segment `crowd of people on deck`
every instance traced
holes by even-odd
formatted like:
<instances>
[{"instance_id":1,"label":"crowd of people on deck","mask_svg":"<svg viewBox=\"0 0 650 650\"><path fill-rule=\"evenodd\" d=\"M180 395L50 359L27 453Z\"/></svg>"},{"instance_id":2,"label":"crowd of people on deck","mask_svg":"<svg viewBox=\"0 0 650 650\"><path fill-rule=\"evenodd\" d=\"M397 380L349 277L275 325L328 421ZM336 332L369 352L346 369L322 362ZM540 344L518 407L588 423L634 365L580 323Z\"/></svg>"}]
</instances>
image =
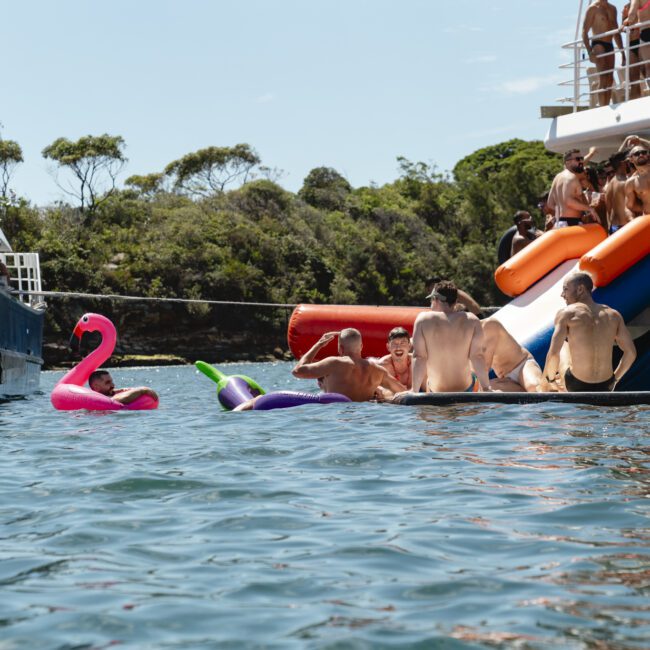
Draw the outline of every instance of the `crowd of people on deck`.
<instances>
[{"instance_id":1,"label":"crowd of people on deck","mask_svg":"<svg viewBox=\"0 0 650 650\"><path fill-rule=\"evenodd\" d=\"M621 34L616 6L606 0L594 0L586 11L582 28L582 38L585 49L590 61L596 67L594 92L598 106L607 106L611 102L615 83L614 76L617 50L621 55L621 66L626 67L626 51ZM629 54L628 68L630 89L629 99L637 99L647 92L647 84L643 83L650 77L650 0L630 0L622 9L621 26L627 28L628 41L625 45Z\"/></svg>"}]
</instances>

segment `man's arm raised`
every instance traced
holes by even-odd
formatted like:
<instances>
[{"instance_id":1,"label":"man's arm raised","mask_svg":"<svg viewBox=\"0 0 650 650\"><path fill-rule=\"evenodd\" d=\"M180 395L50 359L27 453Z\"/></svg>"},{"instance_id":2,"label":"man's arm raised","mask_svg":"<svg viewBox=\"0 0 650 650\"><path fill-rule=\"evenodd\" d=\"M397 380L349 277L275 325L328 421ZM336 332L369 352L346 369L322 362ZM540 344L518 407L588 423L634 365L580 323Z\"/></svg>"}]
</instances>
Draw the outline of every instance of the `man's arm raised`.
<instances>
[{"instance_id":1,"label":"man's arm raised","mask_svg":"<svg viewBox=\"0 0 650 650\"><path fill-rule=\"evenodd\" d=\"M306 352L292 369L292 373L295 377L303 379L315 379L327 375L331 370L332 362L337 360L335 358L329 357L318 362L313 362L314 358L319 351L338 336L340 332L337 331L333 332L328 332L322 335L320 339Z\"/></svg>"}]
</instances>

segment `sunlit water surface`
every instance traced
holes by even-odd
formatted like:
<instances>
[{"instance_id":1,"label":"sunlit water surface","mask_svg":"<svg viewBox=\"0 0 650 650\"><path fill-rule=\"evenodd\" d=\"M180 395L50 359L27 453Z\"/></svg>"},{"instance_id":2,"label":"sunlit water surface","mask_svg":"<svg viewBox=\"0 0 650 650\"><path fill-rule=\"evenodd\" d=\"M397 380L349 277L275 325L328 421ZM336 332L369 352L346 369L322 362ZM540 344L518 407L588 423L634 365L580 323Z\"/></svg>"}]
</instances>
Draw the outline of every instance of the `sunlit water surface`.
<instances>
[{"instance_id":1,"label":"sunlit water surface","mask_svg":"<svg viewBox=\"0 0 650 650\"><path fill-rule=\"evenodd\" d=\"M162 396L158 412L56 412L49 403L49 392L61 373L43 373L42 394L0 405L0 649L105 648L115 645L132 648L575 648L620 649L650 647L649 453L650 411L645 407L610 409L569 405L411 407L368 404L312 405L268 412L224 413L218 407L213 384L192 367L115 370L118 385L152 385ZM225 372L248 374L268 389L316 388L291 377L288 363L229 365Z\"/></svg>"}]
</instances>

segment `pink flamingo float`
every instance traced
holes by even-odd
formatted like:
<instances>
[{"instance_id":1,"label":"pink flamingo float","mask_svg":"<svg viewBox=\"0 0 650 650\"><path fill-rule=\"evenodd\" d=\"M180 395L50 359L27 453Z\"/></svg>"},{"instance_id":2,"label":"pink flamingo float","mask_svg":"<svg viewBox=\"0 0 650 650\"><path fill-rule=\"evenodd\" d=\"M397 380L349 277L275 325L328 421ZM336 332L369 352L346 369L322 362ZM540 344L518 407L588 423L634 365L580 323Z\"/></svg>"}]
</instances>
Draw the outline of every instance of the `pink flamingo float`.
<instances>
[{"instance_id":1,"label":"pink flamingo float","mask_svg":"<svg viewBox=\"0 0 650 650\"><path fill-rule=\"evenodd\" d=\"M148 395L142 395L129 404L123 404L112 398L92 390L85 385L91 373L100 367L111 355L115 347L116 339L116 330L112 322L107 318L101 315L93 313L87 313L78 321L72 335L80 340L84 332L91 332L100 331L102 338L100 345L73 368L56 384L51 394L51 403L57 410L141 410L156 409L159 401Z\"/></svg>"}]
</instances>

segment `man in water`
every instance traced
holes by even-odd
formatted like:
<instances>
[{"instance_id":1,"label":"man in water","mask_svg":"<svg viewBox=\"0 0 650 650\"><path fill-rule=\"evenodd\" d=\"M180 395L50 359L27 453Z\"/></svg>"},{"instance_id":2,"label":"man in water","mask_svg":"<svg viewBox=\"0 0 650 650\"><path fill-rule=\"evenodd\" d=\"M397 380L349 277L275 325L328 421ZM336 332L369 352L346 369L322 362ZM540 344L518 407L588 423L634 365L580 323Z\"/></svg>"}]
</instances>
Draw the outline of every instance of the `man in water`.
<instances>
[{"instance_id":1,"label":"man in water","mask_svg":"<svg viewBox=\"0 0 650 650\"><path fill-rule=\"evenodd\" d=\"M514 234L511 245L511 257L522 250L537 238L541 236L543 232L537 229L529 212L522 210L515 212L514 219L514 223L518 231Z\"/></svg>"},{"instance_id":2,"label":"man in water","mask_svg":"<svg viewBox=\"0 0 650 650\"><path fill-rule=\"evenodd\" d=\"M614 79L615 54L612 39L614 39L619 49L623 49L622 39L619 32L613 35L603 36L598 35L614 30L618 30L617 12L616 7L605 0L595 0L587 9L583 23L582 36L585 47L590 60L596 66L598 73L598 106L606 106L610 104ZM590 39L589 35L590 31L599 38ZM622 51L622 65L625 66L625 56Z\"/></svg>"},{"instance_id":3,"label":"man in water","mask_svg":"<svg viewBox=\"0 0 650 650\"><path fill-rule=\"evenodd\" d=\"M594 208L589 206L585 200L583 194L580 175L585 173L584 158L577 149L572 149L564 154L565 169L554 177L549 195L548 206L555 212L555 228L578 225L584 222L583 214L588 212L595 221L599 222L598 214Z\"/></svg>"},{"instance_id":4,"label":"man in water","mask_svg":"<svg viewBox=\"0 0 650 650\"><path fill-rule=\"evenodd\" d=\"M412 346L410 336L407 330L402 327L395 327L389 332L387 344L387 349L389 353L380 359L378 363L385 368L391 377L401 384L400 391L410 390L412 386ZM425 381L421 386L425 388Z\"/></svg>"},{"instance_id":5,"label":"man in water","mask_svg":"<svg viewBox=\"0 0 650 650\"><path fill-rule=\"evenodd\" d=\"M611 235L632 220L633 216L626 207L626 183L628 179L628 164L627 159L628 153L626 150L617 152L610 157L609 160L615 174L609 179L605 188L606 212L608 233Z\"/></svg>"},{"instance_id":6,"label":"man in water","mask_svg":"<svg viewBox=\"0 0 650 650\"><path fill-rule=\"evenodd\" d=\"M88 382L90 388L94 391L111 398L118 402L126 405L131 403L141 396L147 395L158 401L157 393L150 388L144 387L116 389L111 374L106 370L99 369L90 374Z\"/></svg>"},{"instance_id":7,"label":"man in water","mask_svg":"<svg viewBox=\"0 0 650 650\"><path fill-rule=\"evenodd\" d=\"M485 358L487 368L492 368L497 376L497 380L492 380L491 385L493 389L509 392L535 392L539 390L539 386L542 379L542 370L529 351L524 348L513 338L500 321L494 318L489 318L481 321L485 340Z\"/></svg>"},{"instance_id":8,"label":"man in water","mask_svg":"<svg viewBox=\"0 0 650 650\"><path fill-rule=\"evenodd\" d=\"M437 283L427 298L431 300L431 311L420 313L415 320L413 342L414 349L412 383L411 392L418 392L426 376L427 391L432 392L477 392L480 388L485 391L491 390L484 354L484 337L480 322L476 316L464 311L456 311L457 290L453 282L443 281Z\"/></svg>"},{"instance_id":9,"label":"man in water","mask_svg":"<svg viewBox=\"0 0 650 650\"><path fill-rule=\"evenodd\" d=\"M633 147L629 157L637 172L627 180L625 187L626 207L634 216L641 215L650 214L650 150L644 145L640 144Z\"/></svg>"},{"instance_id":10,"label":"man in water","mask_svg":"<svg viewBox=\"0 0 650 650\"><path fill-rule=\"evenodd\" d=\"M560 378L560 353L566 339L570 356L569 366L564 375L566 390L570 392L612 391L617 383L630 368L636 357L635 345L620 313L610 307L594 302L591 294L593 282L589 274L575 271L564 280L562 295L568 306L558 312L555 319L555 327L546 361L542 383L542 391L557 391ZM612 370L612 353L615 344L624 352L616 369Z\"/></svg>"},{"instance_id":11,"label":"man in water","mask_svg":"<svg viewBox=\"0 0 650 650\"><path fill-rule=\"evenodd\" d=\"M315 379L322 378L323 388L326 392L340 393L357 402L367 401L373 399L379 386L386 388L393 392L399 392L404 387L381 366L361 357L362 343L361 333L353 328L346 328L339 332L327 332L301 358L292 370L293 376L303 379ZM313 361L320 350L338 336L338 356L331 356L319 361Z\"/></svg>"}]
</instances>

